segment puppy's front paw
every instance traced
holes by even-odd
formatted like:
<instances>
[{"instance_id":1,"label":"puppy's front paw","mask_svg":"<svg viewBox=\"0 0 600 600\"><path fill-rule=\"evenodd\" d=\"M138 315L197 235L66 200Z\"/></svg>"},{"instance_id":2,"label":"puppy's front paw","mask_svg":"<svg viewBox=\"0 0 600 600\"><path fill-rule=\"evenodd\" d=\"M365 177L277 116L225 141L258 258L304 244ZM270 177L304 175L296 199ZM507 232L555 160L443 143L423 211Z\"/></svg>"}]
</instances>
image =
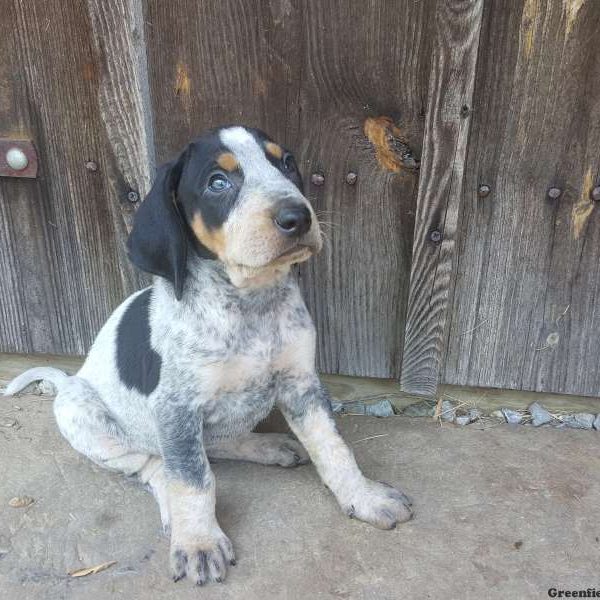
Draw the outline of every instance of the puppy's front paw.
<instances>
[{"instance_id":1,"label":"puppy's front paw","mask_svg":"<svg viewBox=\"0 0 600 600\"><path fill-rule=\"evenodd\" d=\"M173 541L171 545L171 569L173 580L178 581L186 576L196 584L201 586L210 581L221 582L226 578L228 565L235 565L235 557L232 544L228 537L221 532L212 539L200 542L180 544Z\"/></svg>"},{"instance_id":2,"label":"puppy's front paw","mask_svg":"<svg viewBox=\"0 0 600 600\"><path fill-rule=\"evenodd\" d=\"M413 515L411 507L412 503L405 494L386 483L365 479L364 483L353 495L349 504L344 503L343 507L348 516L367 522L381 529L393 529L397 524L410 520Z\"/></svg>"}]
</instances>

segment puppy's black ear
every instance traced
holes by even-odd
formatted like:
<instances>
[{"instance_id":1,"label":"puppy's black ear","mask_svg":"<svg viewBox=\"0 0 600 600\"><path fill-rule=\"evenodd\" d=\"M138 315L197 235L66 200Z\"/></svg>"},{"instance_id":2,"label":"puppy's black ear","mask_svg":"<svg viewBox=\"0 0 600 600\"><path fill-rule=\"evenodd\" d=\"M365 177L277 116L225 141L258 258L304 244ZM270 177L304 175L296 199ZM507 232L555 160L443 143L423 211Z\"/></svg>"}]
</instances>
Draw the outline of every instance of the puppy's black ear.
<instances>
[{"instance_id":1,"label":"puppy's black ear","mask_svg":"<svg viewBox=\"0 0 600 600\"><path fill-rule=\"evenodd\" d=\"M184 221L180 213L177 201L177 190L183 169L187 160L187 150L176 160L163 166L159 169L152 188L135 215L133 227L127 242L128 255L133 264L142 270L165 278L173 284L177 300L181 299L186 271L187 251L187 238Z\"/></svg>"}]
</instances>

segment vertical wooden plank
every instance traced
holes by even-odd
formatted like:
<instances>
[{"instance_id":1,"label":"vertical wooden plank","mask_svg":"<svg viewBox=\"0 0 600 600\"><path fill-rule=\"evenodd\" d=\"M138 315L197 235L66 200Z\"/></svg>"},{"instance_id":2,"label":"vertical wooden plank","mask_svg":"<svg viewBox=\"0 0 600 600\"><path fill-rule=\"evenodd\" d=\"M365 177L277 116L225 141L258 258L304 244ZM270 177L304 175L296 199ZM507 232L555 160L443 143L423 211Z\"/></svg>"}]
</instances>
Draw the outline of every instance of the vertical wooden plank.
<instances>
[{"instance_id":1,"label":"vertical wooden plank","mask_svg":"<svg viewBox=\"0 0 600 600\"><path fill-rule=\"evenodd\" d=\"M406 308L418 177L416 173L390 167L381 154L388 143L365 134L367 120L388 117L398 125L399 137L405 137L416 154L420 157L431 54L431 25L435 2L308 2L301 26L306 35L300 90L300 133L298 144L308 182L307 192L314 205L333 226L326 229L332 243L321 255L302 269L302 286L308 306L315 318L319 343L318 366L322 372L377 377L398 377L402 358L402 337ZM323 173L326 182L320 187L310 184L310 173ZM350 171L358 175L357 183L350 187L344 180Z\"/></svg>"},{"instance_id":2,"label":"vertical wooden plank","mask_svg":"<svg viewBox=\"0 0 600 600\"><path fill-rule=\"evenodd\" d=\"M0 295L0 312L11 325L0 329L0 349L9 351L84 354L107 316L128 292L139 285L139 278L129 266L119 246L126 233L126 211L133 212L133 205L125 204L128 190L149 178L133 174L143 165L147 169L144 152L134 153L128 166L126 158L132 150L149 142L143 140L137 123L101 121L101 99L109 97L106 88L115 88L115 105L129 112L128 94L137 94L135 86L129 86L128 75L111 76L112 67L128 57L121 56L124 45L110 43L103 47L93 45L89 5L82 0L66 3L57 0L28 2L16 0L7 4L1 26L4 67L8 75L0 92L0 134L32 138L36 144L40 160L39 178L26 183L16 179L0 181L0 210L6 237L0 245L0 259L9 276L10 288ZM113 25L107 25L115 37L127 33L125 4L114 5ZM126 152L119 154L114 140L119 136ZM99 18L106 18L111 11L106 7L95 14ZM94 169L85 168L91 160L95 165Z\"/></svg>"},{"instance_id":3,"label":"vertical wooden plank","mask_svg":"<svg viewBox=\"0 0 600 600\"><path fill-rule=\"evenodd\" d=\"M600 96L595 92L600 75L600 57L596 44L600 23L600 3L589 1L556 3L537 0L523 0L502 8L492 2L485 20L475 94L475 118L466 167L466 199L460 224L461 244L458 253L459 264L443 378L446 383L600 396L600 372L592 365L600 350L600 312L596 306L600 285L600 221L597 204L591 198L591 190L600 183ZM486 198L476 197L479 183L489 184L492 193ZM552 200L546 192L552 185L562 190L560 197ZM496 57L503 56L501 69Z\"/></svg>"},{"instance_id":4,"label":"vertical wooden plank","mask_svg":"<svg viewBox=\"0 0 600 600\"><path fill-rule=\"evenodd\" d=\"M417 394L434 395L439 381L440 365L446 322L456 240L456 227L463 189L463 167L471 117L471 105L483 6L483 0L453 0L438 4L435 16L435 36L420 183L417 199L417 209L408 305L404 342L404 357L402 365L401 386L403 391Z\"/></svg>"},{"instance_id":5,"label":"vertical wooden plank","mask_svg":"<svg viewBox=\"0 0 600 600\"><path fill-rule=\"evenodd\" d=\"M273 0L177 1L167 3L149 0L146 15L151 87L156 118L155 133L159 160L170 157L194 135L208 127L232 122L261 127L295 151L306 183L306 192L324 221L329 243L321 255L300 270L301 283L318 328L318 366L325 372L386 377L398 376L402 355L402 335L410 262L417 178L416 173L392 168L377 157L380 148L364 134L367 118L389 117L418 157L423 133L423 114L430 68L432 15L436 3L388 0L338 0L327 2ZM324 175L323 187L310 184L312 173ZM346 184L346 175L351 171L357 174L356 185ZM387 143L400 142L392 137Z\"/></svg>"}]
</instances>

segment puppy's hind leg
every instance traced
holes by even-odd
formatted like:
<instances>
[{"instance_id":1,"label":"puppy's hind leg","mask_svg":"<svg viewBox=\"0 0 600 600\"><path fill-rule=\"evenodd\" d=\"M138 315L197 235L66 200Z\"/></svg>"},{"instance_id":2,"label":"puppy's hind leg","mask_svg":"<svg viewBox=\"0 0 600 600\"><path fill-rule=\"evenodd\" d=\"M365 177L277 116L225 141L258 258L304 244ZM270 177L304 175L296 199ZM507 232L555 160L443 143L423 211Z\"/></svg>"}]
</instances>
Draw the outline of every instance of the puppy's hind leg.
<instances>
[{"instance_id":1,"label":"puppy's hind leg","mask_svg":"<svg viewBox=\"0 0 600 600\"><path fill-rule=\"evenodd\" d=\"M166 486L162 458L131 447L126 436L93 387L86 381L77 377L72 377L62 385L54 401L54 413L60 431L73 448L100 466L115 471L121 472L129 476L137 475L142 483L149 486L158 503L164 531L169 529L169 514L166 496Z\"/></svg>"},{"instance_id":2,"label":"puppy's hind leg","mask_svg":"<svg viewBox=\"0 0 600 600\"><path fill-rule=\"evenodd\" d=\"M267 465L278 465L284 467L293 467L310 462L308 454L300 442L288 434L268 433L249 433L240 437L208 443L206 447L207 456L211 459L225 459L240 460Z\"/></svg>"}]
</instances>

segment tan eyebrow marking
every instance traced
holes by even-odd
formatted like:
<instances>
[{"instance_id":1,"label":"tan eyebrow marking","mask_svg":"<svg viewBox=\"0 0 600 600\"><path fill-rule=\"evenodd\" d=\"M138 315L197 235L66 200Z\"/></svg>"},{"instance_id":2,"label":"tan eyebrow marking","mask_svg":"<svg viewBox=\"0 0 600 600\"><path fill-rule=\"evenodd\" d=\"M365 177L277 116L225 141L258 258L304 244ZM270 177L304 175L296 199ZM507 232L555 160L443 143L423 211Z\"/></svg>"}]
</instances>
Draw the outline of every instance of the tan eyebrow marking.
<instances>
[{"instance_id":1,"label":"tan eyebrow marking","mask_svg":"<svg viewBox=\"0 0 600 600\"><path fill-rule=\"evenodd\" d=\"M217 164L223 169L229 172L234 171L239 168L239 164L237 159L234 154L227 152L229 153L223 153L217 157Z\"/></svg>"},{"instance_id":2,"label":"tan eyebrow marking","mask_svg":"<svg viewBox=\"0 0 600 600\"><path fill-rule=\"evenodd\" d=\"M283 155L283 151L281 147L277 144L273 142L267 142L265 146L267 152L277 159L281 159Z\"/></svg>"}]
</instances>

